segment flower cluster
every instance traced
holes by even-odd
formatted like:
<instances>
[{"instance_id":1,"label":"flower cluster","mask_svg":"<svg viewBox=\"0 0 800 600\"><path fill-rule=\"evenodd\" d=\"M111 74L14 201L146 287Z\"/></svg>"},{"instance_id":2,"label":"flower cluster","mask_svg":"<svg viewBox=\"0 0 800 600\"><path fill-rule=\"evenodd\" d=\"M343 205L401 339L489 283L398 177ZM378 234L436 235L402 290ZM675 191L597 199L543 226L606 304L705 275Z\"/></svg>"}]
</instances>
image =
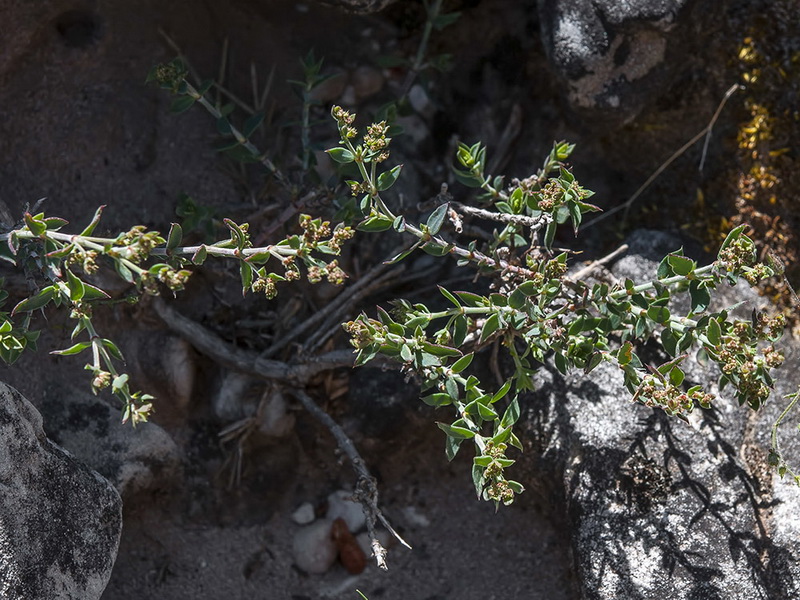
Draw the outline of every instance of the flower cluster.
<instances>
[{"instance_id":1,"label":"flower cluster","mask_svg":"<svg viewBox=\"0 0 800 600\"><path fill-rule=\"evenodd\" d=\"M644 377L634 399L651 408L660 408L670 415L679 415L692 412L696 403L706 409L710 408L714 398L712 394L704 392L699 386L685 391L679 386L674 385L661 376L652 374Z\"/></svg>"},{"instance_id":2,"label":"flower cluster","mask_svg":"<svg viewBox=\"0 0 800 600\"><path fill-rule=\"evenodd\" d=\"M152 231L148 232L144 226L139 225L131 228L129 231L118 236L114 242L114 246L107 251L107 254L113 258L121 258L136 264L140 263L147 259L154 248L165 243L165 241L158 232Z\"/></svg>"}]
</instances>

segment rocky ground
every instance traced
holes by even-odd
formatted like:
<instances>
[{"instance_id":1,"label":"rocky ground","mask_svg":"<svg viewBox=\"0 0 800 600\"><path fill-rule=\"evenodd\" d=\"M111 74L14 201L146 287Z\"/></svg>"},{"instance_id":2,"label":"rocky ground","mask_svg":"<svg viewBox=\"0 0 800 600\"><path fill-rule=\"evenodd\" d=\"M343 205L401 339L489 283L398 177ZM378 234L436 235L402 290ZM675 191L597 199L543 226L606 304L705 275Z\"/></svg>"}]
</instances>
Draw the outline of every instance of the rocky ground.
<instances>
[{"instance_id":1,"label":"rocky ground","mask_svg":"<svg viewBox=\"0 0 800 600\"><path fill-rule=\"evenodd\" d=\"M153 427L113 434L118 415L91 399L81 362L45 354L66 344L71 325L64 314L48 312L39 351L2 370L2 377L40 408L49 437L104 474L122 492L124 529L119 554L103 600L209 598L357 598L356 588L371 599L542 598L615 597L586 594L586 579L594 567L575 559L583 497L541 458L548 442L532 412L527 447L514 475L529 488L513 506L499 509L474 499L467 456L446 463L434 412L417 401L417 389L393 371L339 369L313 381L308 391L349 433L378 480L382 507L414 550L390 546L388 573L370 563L362 574L350 575L338 562L321 575L300 570L293 544L300 528L291 515L308 502L316 519L324 518L328 494L352 486L353 474L328 432L292 400L257 382L238 380L169 331L148 304L117 304L97 316L107 336L120 340L137 383L159 395ZM645 9L622 15L611 3L599 3L581 23L584 39L570 38L568 24L582 2L491 0L444 1L444 11L461 11L461 18L431 36L428 57L451 55L449 71L426 70L416 79L392 159L405 164L396 202L411 216L448 181L459 191L449 172L456 140L487 143L494 170L523 178L538 166L555 139L575 142L574 173L606 211L620 205L687 141L708 125L729 87L745 78L748 88L734 93L719 115L706 148L702 140L677 157L632 206L582 233L588 259L611 251L636 227L670 231L699 258L731 224L748 218L794 274L797 171L799 16L791 2L674 2L672 21ZM10 0L0 3L0 20L13 24L0 49L0 198L14 221L27 204L46 196L42 211L69 218L79 228L105 203L104 234L140 223L162 231L186 215L185 193L209 216L192 235L202 241L206 224L220 236L220 217L250 222L253 236L274 236L293 225L286 195L263 170L241 166L214 153L214 123L200 108L170 116L168 95L143 83L151 66L182 53L203 77L219 77L240 103L260 105L267 114L260 141L279 167L300 182L300 103L289 80L302 78L299 60L313 49L333 78L317 91L310 135L317 151L335 145L338 136L326 113L334 101L368 116L402 93L408 72L386 60L415 56L425 21L421 3L400 2L373 14L355 15L311 2L268 1L80 3L56 0L32 3ZM234 266L215 264L198 272L177 306L228 341L261 352L339 292L328 284L287 289L270 305L260 298L240 299ZM349 308L347 318L396 296L427 297L439 281L469 282L452 264L422 256L409 262L408 269ZM342 260L354 283L398 243L386 236L361 240ZM248 437L230 426L252 415L259 404L273 408L267 424ZM25 278L3 267L13 296L27 293ZM336 199L296 210L333 214ZM337 331L320 348L346 348L346 337ZM316 175L325 180L333 171L319 151ZM767 594L794 588L770 583ZM288 360L297 349L288 345L279 357ZM570 232L557 243L576 246ZM781 284L769 291L780 300Z\"/></svg>"}]
</instances>

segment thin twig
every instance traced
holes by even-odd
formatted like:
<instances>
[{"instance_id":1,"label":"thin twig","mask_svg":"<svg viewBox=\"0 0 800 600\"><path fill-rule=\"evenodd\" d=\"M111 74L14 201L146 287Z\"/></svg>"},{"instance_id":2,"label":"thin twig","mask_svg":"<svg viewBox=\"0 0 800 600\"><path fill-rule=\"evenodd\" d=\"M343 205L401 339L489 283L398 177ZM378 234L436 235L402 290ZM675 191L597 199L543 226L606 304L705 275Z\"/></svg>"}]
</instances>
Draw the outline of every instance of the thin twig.
<instances>
[{"instance_id":1,"label":"thin twig","mask_svg":"<svg viewBox=\"0 0 800 600\"><path fill-rule=\"evenodd\" d=\"M727 91L717 108L709 123L703 129L668 158L634 193L629 199L622 204L605 212L583 226L584 229L594 225L620 211L624 210L626 215L631 206L638 198L652 183L656 179L678 158L704 136L709 135L714 125L720 116L722 109L734 92L744 87L739 84L734 84Z\"/></svg>"},{"instance_id":2,"label":"thin twig","mask_svg":"<svg viewBox=\"0 0 800 600\"><path fill-rule=\"evenodd\" d=\"M297 398L307 411L327 428L334 437L340 450L349 458L358 478L354 497L361 503L365 516L372 547L378 566L382 569L387 570L386 557L387 552L378 539L375 527L376 519L380 521L399 542L411 550L411 546L394 530L378 506L378 493L376 480L370 473L354 444L337 423L323 410L301 389L297 388L288 390L290 394Z\"/></svg>"},{"instance_id":3,"label":"thin twig","mask_svg":"<svg viewBox=\"0 0 800 600\"><path fill-rule=\"evenodd\" d=\"M187 340L200 352L211 358L216 362L230 369L250 374L260 379L277 381L298 385L303 385L316 375L327 370L339 367L352 366L354 361L354 353L350 350L337 350L319 356L306 358L301 362L289 363L262 358L256 353L234 346L196 322L182 315L159 298L154 298L153 307L155 311L169 327Z\"/></svg>"},{"instance_id":4,"label":"thin twig","mask_svg":"<svg viewBox=\"0 0 800 600\"><path fill-rule=\"evenodd\" d=\"M602 258L597 260L582 268L573 274L569 276L569 279L574 282L580 281L586 277L598 267L604 265L618 257L620 255L626 252L629 248L628 244L624 244L609 254Z\"/></svg>"},{"instance_id":5,"label":"thin twig","mask_svg":"<svg viewBox=\"0 0 800 600\"><path fill-rule=\"evenodd\" d=\"M405 266L400 266L390 271L382 274L369 285L350 295L346 302L340 303L340 309L333 312L328 317L306 341L303 346L303 354L310 354L317 350L334 332L341 329L335 327L336 323L341 323L345 312L353 307L364 298L387 286L398 278L405 270Z\"/></svg>"},{"instance_id":6,"label":"thin twig","mask_svg":"<svg viewBox=\"0 0 800 600\"><path fill-rule=\"evenodd\" d=\"M509 224L519 224L531 228L534 232L540 229L549 222L548 215L542 215L538 217L532 217L525 215L517 214L501 213L487 210L462 204L453 200L451 204L455 209L460 211L465 214L488 220Z\"/></svg>"}]
</instances>

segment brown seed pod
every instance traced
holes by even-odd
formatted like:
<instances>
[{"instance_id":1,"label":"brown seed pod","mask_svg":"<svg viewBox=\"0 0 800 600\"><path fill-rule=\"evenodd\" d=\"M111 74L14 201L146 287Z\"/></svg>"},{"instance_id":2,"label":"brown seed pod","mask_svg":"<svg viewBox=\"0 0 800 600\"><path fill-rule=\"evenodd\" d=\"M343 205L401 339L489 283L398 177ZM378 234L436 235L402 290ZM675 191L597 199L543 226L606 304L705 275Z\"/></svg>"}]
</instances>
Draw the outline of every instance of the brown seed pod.
<instances>
[{"instance_id":1,"label":"brown seed pod","mask_svg":"<svg viewBox=\"0 0 800 600\"><path fill-rule=\"evenodd\" d=\"M360 574L366 568L366 556L347 526L346 522L342 518L338 518L333 521L331 532L331 537L337 547L339 555L339 559L341 563L350 574Z\"/></svg>"}]
</instances>

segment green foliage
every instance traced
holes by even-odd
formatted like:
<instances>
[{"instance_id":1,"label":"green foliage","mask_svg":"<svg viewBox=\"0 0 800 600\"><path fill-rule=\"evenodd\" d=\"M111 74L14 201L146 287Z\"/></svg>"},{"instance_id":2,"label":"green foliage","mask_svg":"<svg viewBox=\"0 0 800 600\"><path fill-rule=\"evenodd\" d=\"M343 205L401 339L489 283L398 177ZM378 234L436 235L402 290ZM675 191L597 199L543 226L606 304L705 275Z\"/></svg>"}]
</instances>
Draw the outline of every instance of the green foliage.
<instances>
[{"instance_id":1,"label":"green foliage","mask_svg":"<svg viewBox=\"0 0 800 600\"><path fill-rule=\"evenodd\" d=\"M330 110L340 136L339 145L326 151L334 162L350 168L354 178L345 182L352 196L352 226L302 214L295 232L274 244L254 247L247 224L224 218L225 239L194 246L183 245L184 234L199 229L209 239L215 234L212 213L184 195L177 210L184 223L172 224L166 238L139 225L110 238L93 236L104 207L79 234L62 233L66 220L27 212L18 227L0 235L4 243L0 258L37 275L37 290L0 316L0 358L12 364L26 348L35 348L38 332L32 329L32 316L51 307L68 307L73 320L72 345L53 354L71 356L90 351L91 388L95 392L108 388L123 403L125 421L144 422L152 408L152 396L129 389L128 376L116 367L123 358L117 346L94 330L93 307L114 301L92 278L100 268L112 269L135 289L135 296L183 290L191 268L213 257L236 261L243 294L253 291L274 299L279 283L305 279L342 284L347 277L335 258L356 232L411 236L415 243L389 262L399 262L418 249L434 256L452 256L459 265L491 278L491 293L440 288L444 310L400 299L371 317L364 313L344 325L357 352L356 367L381 355L396 361L421 382L424 404L453 412L437 424L444 433L446 457L451 461L465 444L473 449L472 478L478 498L510 505L524 486L505 475L515 462L507 454L524 447L514 428L524 412L525 392L533 389L536 369L550 359L563 375L576 370L588 374L605 361L619 368L633 400L683 419L697 407L710 408L715 398L700 386L685 386L685 362L693 355L699 362L716 362L721 372L719 386L756 411L765 404L773 386L773 371L784 359L774 345L781 338L783 319L754 312L750 319L735 319L729 309L710 312L713 294L722 283L735 284L742 278L753 284L774 274L771 267L757 262L755 246L742 225L731 231L712 264L700 266L680 249L665 256L650 282L590 283L569 273L568 252L555 253L553 246L558 226L568 224L576 236L585 214L600 209L587 201L593 194L578 183L566 162L575 146L556 142L537 171L519 180L487 173L487 148L480 143L458 145L454 178L477 195L474 203L455 202L449 194L420 221L393 212L384 198L402 174L402 165L387 166L394 129L383 119L360 131L355 126L356 115L336 105ZM198 104L212 115L220 138L215 148L237 160L262 164L292 199L307 192L305 176L314 164L310 136L313 89L324 81L322 62L310 54L302 62L304 79L296 82L303 103L301 124L302 174L290 180L251 140L263 125L263 112L238 121L231 106L219 107L205 97L213 82L192 85L180 59L153 68L147 79L172 93L171 112L180 113ZM494 389L480 380L477 356L490 346L502 349L514 370ZM489 243L460 239L466 216L496 223ZM795 393L774 428L770 461L782 476L787 472L800 481L784 460L777 443L777 427L798 400ZM429 32L453 22L458 14L441 15L441 1L426 2ZM650 338L660 343L668 360L649 366L638 354ZM679 312L674 297L687 296L689 309ZM412 66L415 73L424 67L420 53ZM1 291L0 307L9 294Z\"/></svg>"}]
</instances>

